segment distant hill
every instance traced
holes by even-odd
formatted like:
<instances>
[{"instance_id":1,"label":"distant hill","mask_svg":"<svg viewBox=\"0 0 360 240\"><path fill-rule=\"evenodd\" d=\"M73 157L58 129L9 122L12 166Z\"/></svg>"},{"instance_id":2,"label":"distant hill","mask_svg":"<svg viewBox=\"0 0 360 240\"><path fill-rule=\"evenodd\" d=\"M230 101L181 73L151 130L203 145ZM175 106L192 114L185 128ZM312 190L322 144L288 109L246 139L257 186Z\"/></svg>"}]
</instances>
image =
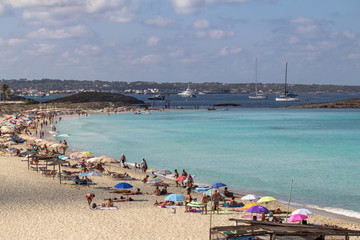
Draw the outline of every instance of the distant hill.
<instances>
[{"instance_id":1,"label":"distant hill","mask_svg":"<svg viewBox=\"0 0 360 240\"><path fill-rule=\"evenodd\" d=\"M120 94L113 93L99 92L82 92L84 93L80 93L65 97L61 98L59 98L45 102L46 103L83 103L98 102L121 103L125 105L142 104L144 104L144 102L133 97L127 96Z\"/></svg>"}]
</instances>

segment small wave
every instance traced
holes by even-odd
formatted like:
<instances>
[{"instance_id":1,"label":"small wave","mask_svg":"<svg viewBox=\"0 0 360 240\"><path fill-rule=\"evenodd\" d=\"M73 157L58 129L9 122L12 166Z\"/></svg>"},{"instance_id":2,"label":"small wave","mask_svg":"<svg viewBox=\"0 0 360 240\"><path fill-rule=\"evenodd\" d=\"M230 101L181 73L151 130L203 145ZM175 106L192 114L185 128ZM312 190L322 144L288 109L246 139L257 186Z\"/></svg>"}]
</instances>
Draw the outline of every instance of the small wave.
<instances>
[{"instance_id":1,"label":"small wave","mask_svg":"<svg viewBox=\"0 0 360 240\"><path fill-rule=\"evenodd\" d=\"M315 209L323 211L330 213L336 214L348 217L356 218L360 219L360 212L356 212L356 211L339 208L323 207L318 206L314 205L309 205L309 207Z\"/></svg>"},{"instance_id":2,"label":"small wave","mask_svg":"<svg viewBox=\"0 0 360 240\"><path fill-rule=\"evenodd\" d=\"M72 135L66 134L62 134L58 135L58 137L70 137Z\"/></svg>"}]
</instances>

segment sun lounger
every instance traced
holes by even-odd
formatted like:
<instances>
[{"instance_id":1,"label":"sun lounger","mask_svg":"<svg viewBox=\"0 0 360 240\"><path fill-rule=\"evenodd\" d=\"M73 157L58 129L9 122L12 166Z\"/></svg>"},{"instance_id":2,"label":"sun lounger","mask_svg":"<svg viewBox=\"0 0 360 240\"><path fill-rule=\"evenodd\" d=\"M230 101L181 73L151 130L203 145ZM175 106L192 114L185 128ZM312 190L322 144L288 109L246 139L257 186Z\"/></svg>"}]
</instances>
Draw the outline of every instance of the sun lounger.
<instances>
[{"instance_id":1,"label":"sun lounger","mask_svg":"<svg viewBox=\"0 0 360 240\"><path fill-rule=\"evenodd\" d=\"M224 202L223 207L235 208L239 207L243 207L243 205L239 204L241 205L230 205L226 203L225 204Z\"/></svg>"},{"instance_id":2,"label":"sun lounger","mask_svg":"<svg viewBox=\"0 0 360 240\"><path fill-rule=\"evenodd\" d=\"M260 215L243 215L242 218L253 218L255 216L259 219L261 219L262 216Z\"/></svg>"}]
</instances>

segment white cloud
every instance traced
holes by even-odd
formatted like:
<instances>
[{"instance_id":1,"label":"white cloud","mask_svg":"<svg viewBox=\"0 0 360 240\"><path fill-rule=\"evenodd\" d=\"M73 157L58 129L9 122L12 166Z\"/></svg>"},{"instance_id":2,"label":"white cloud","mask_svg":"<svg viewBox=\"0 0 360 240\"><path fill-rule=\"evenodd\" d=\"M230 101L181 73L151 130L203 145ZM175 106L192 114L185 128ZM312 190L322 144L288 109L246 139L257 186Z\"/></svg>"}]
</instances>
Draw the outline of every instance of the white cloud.
<instances>
[{"instance_id":1,"label":"white cloud","mask_svg":"<svg viewBox=\"0 0 360 240\"><path fill-rule=\"evenodd\" d=\"M79 48L76 48L75 51L76 54L86 56L92 55L96 55L100 53L100 51L101 51L99 46L90 44L86 44L88 45L84 45Z\"/></svg>"},{"instance_id":2,"label":"white cloud","mask_svg":"<svg viewBox=\"0 0 360 240\"><path fill-rule=\"evenodd\" d=\"M296 19L292 19L290 22L290 23L295 24L311 24L315 21L313 19L307 18L294 18Z\"/></svg>"},{"instance_id":3,"label":"white cloud","mask_svg":"<svg viewBox=\"0 0 360 240\"><path fill-rule=\"evenodd\" d=\"M217 29L215 30L211 30L209 31L209 35L211 39L221 39L229 37L233 37L234 36L234 32L229 32Z\"/></svg>"},{"instance_id":4,"label":"white cloud","mask_svg":"<svg viewBox=\"0 0 360 240\"><path fill-rule=\"evenodd\" d=\"M175 57L182 57L184 54L184 50L179 49L174 51L173 51L169 53L170 56Z\"/></svg>"},{"instance_id":5,"label":"white cloud","mask_svg":"<svg viewBox=\"0 0 360 240\"><path fill-rule=\"evenodd\" d=\"M7 10L3 4L1 2L0 5L0 16L2 16L7 14Z\"/></svg>"},{"instance_id":6,"label":"white cloud","mask_svg":"<svg viewBox=\"0 0 360 240\"><path fill-rule=\"evenodd\" d=\"M205 6L206 0L172 0L172 5L175 12L179 14L188 15L198 13L201 7Z\"/></svg>"},{"instance_id":7,"label":"white cloud","mask_svg":"<svg viewBox=\"0 0 360 240\"><path fill-rule=\"evenodd\" d=\"M23 44L27 42L26 41L25 39L12 38L8 40L8 45L11 46L18 46Z\"/></svg>"},{"instance_id":8,"label":"white cloud","mask_svg":"<svg viewBox=\"0 0 360 240\"><path fill-rule=\"evenodd\" d=\"M295 33L300 34L305 34L314 33L318 32L319 29L318 28L316 25L308 24L310 25L299 26L295 29Z\"/></svg>"},{"instance_id":9,"label":"white cloud","mask_svg":"<svg viewBox=\"0 0 360 240\"><path fill-rule=\"evenodd\" d=\"M242 49L240 48L233 48L229 47L225 47L223 48L219 51L219 55L224 56L235 54L242 52Z\"/></svg>"},{"instance_id":10,"label":"white cloud","mask_svg":"<svg viewBox=\"0 0 360 240\"><path fill-rule=\"evenodd\" d=\"M143 56L140 60L140 63L149 64L153 64L157 63L161 60L161 56L157 55L150 54L150 55Z\"/></svg>"},{"instance_id":11,"label":"white cloud","mask_svg":"<svg viewBox=\"0 0 360 240\"><path fill-rule=\"evenodd\" d=\"M147 40L147 45L149 46L153 46L157 45L160 40L161 39L155 36L153 36L151 37Z\"/></svg>"},{"instance_id":12,"label":"white cloud","mask_svg":"<svg viewBox=\"0 0 360 240\"><path fill-rule=\"evenodd\" d=\"M226 31L218 29L212 29L214 30L202 31L196 31L195 33L195 37L198 38L209 38L214 40L218 40L226 38L230 38L234 36L235 35L234 32L230 31Z\"/></svg>"},{"instance_id":13,"label":"white cloud","mask_svg":"<svg viewBox=\"0 0 360 240\"><path fill-rule=\"evenodd\" d=\"M162 17L163 16L157 16L156 18L148 19L143 22L147 25L150 25L158 27L169 27L175 25L175 21L171 19Z\"/></svg>"},{"instance_id":14,"label":"white cloud","mask_svg":"<svg viewBox=\"0 0 360 240\"><path fill-rule=\"evenodd\" d=\"M86 26L82 25L78 25L78 26L69 27L65 27L60 29L51 30L53 29L42 28L35 31L31 32L27 35L28 38L37 39L56 39L77 38L81 38L86 36L90 33Z\"/></svg>"},{"instance_id":15,"label":"white cloud","mask_svg":"<svg viewBox=\"0 0 360 240\"><path fill-rule=\"evenodd\" d=\"M193 29L198 30L202 29L206 29L209 28L209 21L206 19L203 19L195 21L192 25Z\"/></svg>"},{"instance_id":16,"label":"white cloud","mask_svg":"<svg viewBox=\"0 0 360 240\"><path fill-rule=\"evenodd\" d=\"M63 0L5 0L5 4L12 6L14 8L24 8L23 17L27 24L34 25L62 25L77 22L75 21L93 18L98 19L103 19L108 21L124 23L134 21L136 18L137 10L139 7L139 0L83 0L79 1Z\"/></svg>"},{"instance_id":17,"label":"white cloud","mask_svg":"<svg viewBox=\"0 0 360 240\"><path fill-rule=\"evenodd\" d=\"M348 55L348 59L350 59L355 60L360 59L360 53L352 53Z\"/></svg>"},{"instance_id":18,"label":"white cloud","mask_svg":"<svg viewBox=\"0 0 360 240\"><path fill-rule=\"evenodd\" d=\"M343 33L347 38L351 39L355 39L356 35L352 32L348 31L344 31L344 33Z\"/></svg>"},{"instance_id":19,"label":"white cloud","mask_svg":"<svg viewBox=\"0 0 360 240\"><path fill-rule=\"evenodd\" d=\"M30 50L25 50L24 52L30 55L50 55L56 52L57 48L57 46L53 44L34 44Z\"/></svg>"}]
</instances>

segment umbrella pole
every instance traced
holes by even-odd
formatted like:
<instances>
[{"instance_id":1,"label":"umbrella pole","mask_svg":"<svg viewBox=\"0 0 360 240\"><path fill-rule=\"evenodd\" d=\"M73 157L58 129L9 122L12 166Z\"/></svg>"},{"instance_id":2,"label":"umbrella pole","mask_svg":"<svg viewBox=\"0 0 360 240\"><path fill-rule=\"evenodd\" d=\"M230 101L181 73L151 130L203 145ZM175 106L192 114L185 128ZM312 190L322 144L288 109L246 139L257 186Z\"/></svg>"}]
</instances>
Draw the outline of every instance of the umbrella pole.
<instances>
[{"instance_id":1,"label":"umbrella pole","mask_svg":"<svg viewBox=\"0 0 360 240\"><path fill-rule=\"evenodd\" d=\"M211 240L211 233L212 221L212 217L213 205L212 190L212 186L211 189L211 193L210 191L211 195L210 197L211 201L210 208L211 206L210 211L210 231L209 229L210 233L209 239Z\"/></svg>"},{"instance_id":2,"label":"umbrella pole","mask_svg":"<svg viewBox=\"0 0 360 240\"><path fill-rule=\"evenodd\" d=\"M61 183L61 168L59 163L59 173L60 185Z\"/></svg>"},{"instance_id":3,"label":"umbrella pole","mask_svg":"<svg viewBox=\"0 0 360 240\"><path fill-rule=\"evenodd\" d=\"M28 171L30 167L30 163L29 158L30 160L29 154L27 158L28 160Z\"/></svg>"},{"instance_id":4,"label":"umbrella pole","mask_svg":"<svg viewBox=\"0 0 360 240\"><path fill-rule=\"evenodd\" d=\"M286 219L286 223L288 218L289 209L291 198L292 189L293 179L291 179L290 189L288 203L287 210Z\"/></svg>"},{"instance_id":5,"label":"umbrella pole","mask_svg":"<svg viewBox=\"0 0 360 240\"><path fill-rule=\"evenodd\" d=\"M55 165L53 165L53 180L55 177Z\"/></svg>"}]
</instances>

